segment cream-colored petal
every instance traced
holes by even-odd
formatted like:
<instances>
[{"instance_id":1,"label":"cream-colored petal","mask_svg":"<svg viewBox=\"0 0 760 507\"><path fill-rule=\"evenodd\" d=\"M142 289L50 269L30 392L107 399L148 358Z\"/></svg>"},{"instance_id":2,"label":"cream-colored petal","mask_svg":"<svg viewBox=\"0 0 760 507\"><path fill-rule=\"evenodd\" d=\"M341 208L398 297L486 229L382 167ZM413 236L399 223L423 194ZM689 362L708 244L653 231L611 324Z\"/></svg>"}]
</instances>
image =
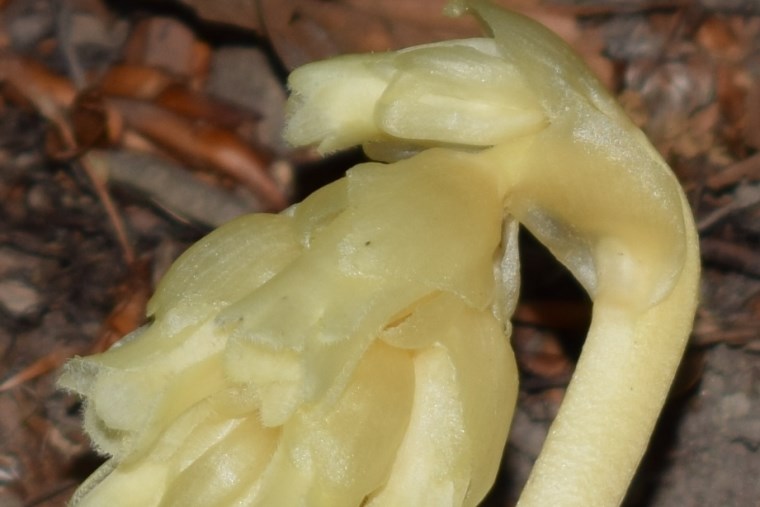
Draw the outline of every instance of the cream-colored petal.
<instances>
[{"instance_id":1,"label":"cream-colored petal","mask_svg":"<svg viewBox=\"0 0 760 507\"><path fill-rule=\"evenodd\" d=\"M85 428L100 450L121 458L146 446L170 423L172 418L197 401L221 388L224 384L220 353L224 345L224 339L216 333L209 324L199 328L178 346L159 358L150 349L151 341L160 340L149 328L133 340L120 347L99 355L75 359L67 365L58 384L87 396L85 415ZM135 354L133 348L141 351L148 350L143 365L137 366L140 356Z\"/></svg>"},{"instance_id":2,"label":"cream-colored petal","mask_svg":"<svg viewBox=\"0 0 760 507\"><path fill-rule=\"evenodd\" d=\"M167 468L164 464L151 463L124 469L118 469L113 471L84 496L80 498L75 497L72 501L72 507L101 507L105 506L122 507L159 507L164 490L167 472Z\"/></svg>"},{"instance_id":3,"label":"cream-colored petal","mask_svg":"<svg viewBox=\"0 0 760 507\"><path fill-rule=\"evenodd\" d=\"M278 443L279 431L272 429L264 428L254 415L243 420L221 440L210 448L172 479L161 503L162 507L184 507L190 505L202 505L206 507L228 507L245 492L249 485L257 480L268 464Z\"/></svg>"},{"instance_id":4,"label":"cream-colored petal","mask_svg":"<svg viewBox=\"0 0 760 507\"><path fill-rule=\"evenodd\" d=\"M408 280L427 286L431 290L446 290L455 292L477 306L484 307L494 298L494 282L491 268L501 235L502 199L497 178L471 155L449 151L433 149L391 165L365 164L355 167L349 175L349 197L357 205L349 210L352 227L341 240L341 268L345 271L384 280Z\"/></svg>"},{"instance_id":5,"label":"cream-colored petal","mask_svg":"<svg viewBox=\"0 0 760 507\"><path fill-rule=\"evenodd\" d=\"M394 344L426 347L416 352L415 365L417 387L411 423L388 483L369 505L476 505L490 488L498 470L516 398L517 371L503 324L496 319L490 311L473 309L452 294L442 293L422 304L403 322L386 330L381 336Z\"/></svg>"},{"instance_id":6,"label":"cream-colored petal","mask_svg":"<svg viewBox=\"0 0 760 507\"><path fill-rule=\"evenodd\" d=\"M408 423L414 388L413 362L408 352L377 343L367 350L339 400L303 407L284 427L281 446L267 471L252 491L250 501L252 505L304 506L359 506L363 499L382 484L386 477Z\"/></svg>"},{"instance_id":7,"label":"cream-colored petal","mask_svg":"<svg viewBox=\"0 0 760 507\"><path fill-rule=\"evenodd\" d=\"M415 381L414 404L408 430L392 469L388 484L370 500L369 506L384 506L407 505L441 507L462 505L469 486L471 455L471 440L474 436L465 431L462 402L456 379L457 372L445 348L441 346L434 346L418 353L415 358Z\"/></svg>"},{"instance_id":8,"label":"cream-colored petal","mask_svg":"<svg viewBox=\"0 0 760 507\"><path fill-rule=\"evenodd\" d=\"M148 312L162 329L165 341L185 327L203 321L223 307L236 301L261 285L297 257L301 250L292 219L285 215L252 214L235 219L209 234L186 251L172 266L162 280L148 305Z\"/></svg>"},{"instance_id":9,"label":"cream-colored petal","mask_svg":"<svg viewBox=\"0 0 760 507\"><path fill-rule=\"evenodd\" d=\"M374 108L377 101L382 94L393 71L390 64L391 54L347 56L303 66L291 73L288 84L292 92L287 111L288 121L283 135L286 141L294 145L318 144L318 149L324 153L356 145L367 139L373 139L381 135L373 120Z\"/></svg>"}]
</instances>

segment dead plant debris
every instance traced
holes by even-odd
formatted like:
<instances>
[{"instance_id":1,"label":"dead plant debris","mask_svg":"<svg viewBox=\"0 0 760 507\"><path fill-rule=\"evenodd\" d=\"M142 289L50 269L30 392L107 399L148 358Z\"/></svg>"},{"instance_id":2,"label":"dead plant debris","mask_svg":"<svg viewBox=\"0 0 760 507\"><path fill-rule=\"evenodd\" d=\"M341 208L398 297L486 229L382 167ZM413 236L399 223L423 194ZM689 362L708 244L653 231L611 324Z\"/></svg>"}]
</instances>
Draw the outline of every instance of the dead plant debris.
<instances>
[{"instance_id":1,"label":"dead plant debris","mask_svg":"<svg viewBox=\"0 0 760 507\"><path fill-rule=\"evenodd\" d=\"M389 49L478 33L475 24L438 16L445 0L393 1L351 0L195 0L119 2L104 0L0 0L0 506L62 506L75 487L100 462L80 430L77 400L53 388L58 368L67 357L102 350L144 322L144 306L159 277L178 254L211 228L247 211L276 211L346 168L349 156L318 163L309 151L295 152L280 142L287 71L309 61L340 53ZM755 505L760 495L760 278L760 15L757 2L696 0L498 0L549 25L579 51L676 170L689 195L699 224L704 262L702 298L691 347L668 408L626 506ZM513 505L564 393L588 321L589 303L563 270L525 236L524 298L516 314L514 344L523 373L523 388L500 479L485 505Z\"/></svg>"}]
</instances>

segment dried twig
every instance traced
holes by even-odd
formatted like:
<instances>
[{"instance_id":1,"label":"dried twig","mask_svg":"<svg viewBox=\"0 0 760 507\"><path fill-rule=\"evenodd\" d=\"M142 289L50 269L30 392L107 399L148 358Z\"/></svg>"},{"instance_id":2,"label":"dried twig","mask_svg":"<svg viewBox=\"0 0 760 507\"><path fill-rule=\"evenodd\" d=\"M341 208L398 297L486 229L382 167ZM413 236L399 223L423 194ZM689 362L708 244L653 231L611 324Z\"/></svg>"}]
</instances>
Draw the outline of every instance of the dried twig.
<instances>
[{"instance_id":1,"label":"dried twig","mask_svg":"<svg viewBox=\"0 0 760 507\"><path fill-rule=\"evenodd\" d=\"M108 169L108 180L120 186L135 190L152 201L159 207L182 220L212 228L217 227L230 220L245 213L263 209L261 203L253 196L248 199L214 186L209 186L189 173L180 166L163 157L141 152L127 150L109 151L93 151L91 156L104 159L103 163Z\"/></svg>"},{"instance_id":2,"label":"dried twig","mask_svg":"<svg viewBox=\"0 0 760 507\"><path fill-rule=\"evenodd\" d=\"M54 349L44 356L3 381L0 385L0 393L10 390L32 380L48 373L59 367L73 355L78 351L70 347L63 347Z\"/></svg>"},{"instance_id":3,"label":"dried twig","mask_svg":"<svg viewBox=\"0 0 760 507\"><path fill-rule=\"evenodd\" d=\"M760 204L760 187L756 186L742 185L736 189L735 196L727 205L720 207L699 220L697 225L700 232L704 232L732 214L737 212Z\"/></svg>"},{"instance_id":4,"label":"dried twig","mask_svg":"<svg viewBox=\"0 0 760 507\"><path fill-rule=\"evenodd\" d=\"M721 190L725 188L736 184L742 181L755 181L760 180L760 153L756 153L755 155L730 165L716 174L708 178L706 182L707 187L712 190Z\"/></svg>"},{"instance_id":5,"label":"dried twig","mask_svg":"<svg viewBox=\"0 0 760 507\"><path fill-rule=\"evenodd\" d=\"M38 112L52 124L65 151L73 153L78 150L78 143L72 128L63 111L72 105L76 96L75 89L69 81L50 72L42 66L29 60L4 55L0 60L0 81L10 84L16 91L20 93L35 106ZM83 169L104 207L112 225L126 262L131 263L134 259L134 253L127 236L124 224L102 179L98 177L97 169L86 155L79 159Z\"/></svg>"},{"instance_id":6,"label":"dried twig","mask_svg":"<svg viewBox=\"0 0 760 507\"><path fill-rule=\"evenodd\" d=\"M109 218L126 263L130 265L134 262L135 254L127 235L124 223L107 189L105 180L101 175L105 173L98 165L97 160L94 160L86 153L79 160L80 165L91 183ZM67 150L73 152L77 150L78 145L71 126L60 111L53 111L47 118L55 128L59 139Z\"/></svg>"},{"instance_id":7,"label":"dried twig","mask_svg":"<svg viewBox=\"0 0 760 507\"><path fill-rule=\"evenodd\" d=\"M706 238L701 240L701 247L702 257L707 261L728 267L752 276L760 276L760 251L743 246L735 243L713 238Z\"/></svg>"}]
</instances>

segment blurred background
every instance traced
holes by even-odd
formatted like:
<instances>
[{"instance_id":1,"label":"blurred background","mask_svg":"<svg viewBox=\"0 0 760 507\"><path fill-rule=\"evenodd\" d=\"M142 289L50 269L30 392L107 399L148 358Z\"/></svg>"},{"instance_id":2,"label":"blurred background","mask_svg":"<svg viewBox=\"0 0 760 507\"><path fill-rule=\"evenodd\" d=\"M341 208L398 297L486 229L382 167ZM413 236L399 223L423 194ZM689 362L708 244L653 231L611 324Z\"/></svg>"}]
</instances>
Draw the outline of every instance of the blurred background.
<instances>
[{"instance_id":1,"label":"blurred background","mask_svg":"<svg viewBox=\"0 0 760 507\"><path fill-rule=\"evenodd\" d=\"M0 507L63 506L75 487L101 462L80 430L80 401L53 386L65 358L101 351L144 322L145 304L162 274L182 251L213 228L242 213L279 210L335 178L364 158L358 149L320 160L311 149L294 150L281 142L287 73L300 64L338 54L392 49L438 40L478 35L474 21L442 17L443 0L0 0ZM701 303L688 352L648 453L626 500L627 507L757 506L760 498L760 239L760 4L756 0L499 0L551 27L579 52L669 162L685 188L698 222L704 263ZM590 302L572 279L527 232L522 234L523 283L513 342L521 370L520 399L498 481L484 505L513 506L563 396L589 320Z\"/></svg>"}]
</instances>

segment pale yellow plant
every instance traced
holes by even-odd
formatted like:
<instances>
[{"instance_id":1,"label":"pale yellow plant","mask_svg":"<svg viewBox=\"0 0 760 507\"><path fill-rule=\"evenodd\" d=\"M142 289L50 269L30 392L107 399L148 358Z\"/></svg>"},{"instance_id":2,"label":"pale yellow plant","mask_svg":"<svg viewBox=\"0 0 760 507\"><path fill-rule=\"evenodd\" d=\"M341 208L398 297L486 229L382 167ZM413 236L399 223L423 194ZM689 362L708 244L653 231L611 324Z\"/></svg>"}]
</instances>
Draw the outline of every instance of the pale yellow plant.
<instances>
[{"instance_id":1,"label":"pale yellow plant","mask_svg":"<svg viewBox=\"0 0 760 507\"><path fill-rule=\"evenodd\" d=\"M315 144L324 152L360 144L375 161L354 167L347 176L280 214L245 216L215 231L186 252L163 279L148 308L152 321L105 353L69 362L60 384L85 396L85 426L99 450L112 458L80 488L72 503L78 506L440 506L477 505L494 481L515 403L517 372L507 341L518 288L517 223L522 223L566 265L594 299L593 323L568 392L519 504L529 506L618 506L645 449L686 342L695 309L699 266L696 234L686 199L669 168L574 53L553 34L531 21L478 0L452 5L452 10L472 9L493 36L432 44L390 53L341 57L305 66L293 72L287 140L295 144Z\"/></svg>"}]
</instances>

